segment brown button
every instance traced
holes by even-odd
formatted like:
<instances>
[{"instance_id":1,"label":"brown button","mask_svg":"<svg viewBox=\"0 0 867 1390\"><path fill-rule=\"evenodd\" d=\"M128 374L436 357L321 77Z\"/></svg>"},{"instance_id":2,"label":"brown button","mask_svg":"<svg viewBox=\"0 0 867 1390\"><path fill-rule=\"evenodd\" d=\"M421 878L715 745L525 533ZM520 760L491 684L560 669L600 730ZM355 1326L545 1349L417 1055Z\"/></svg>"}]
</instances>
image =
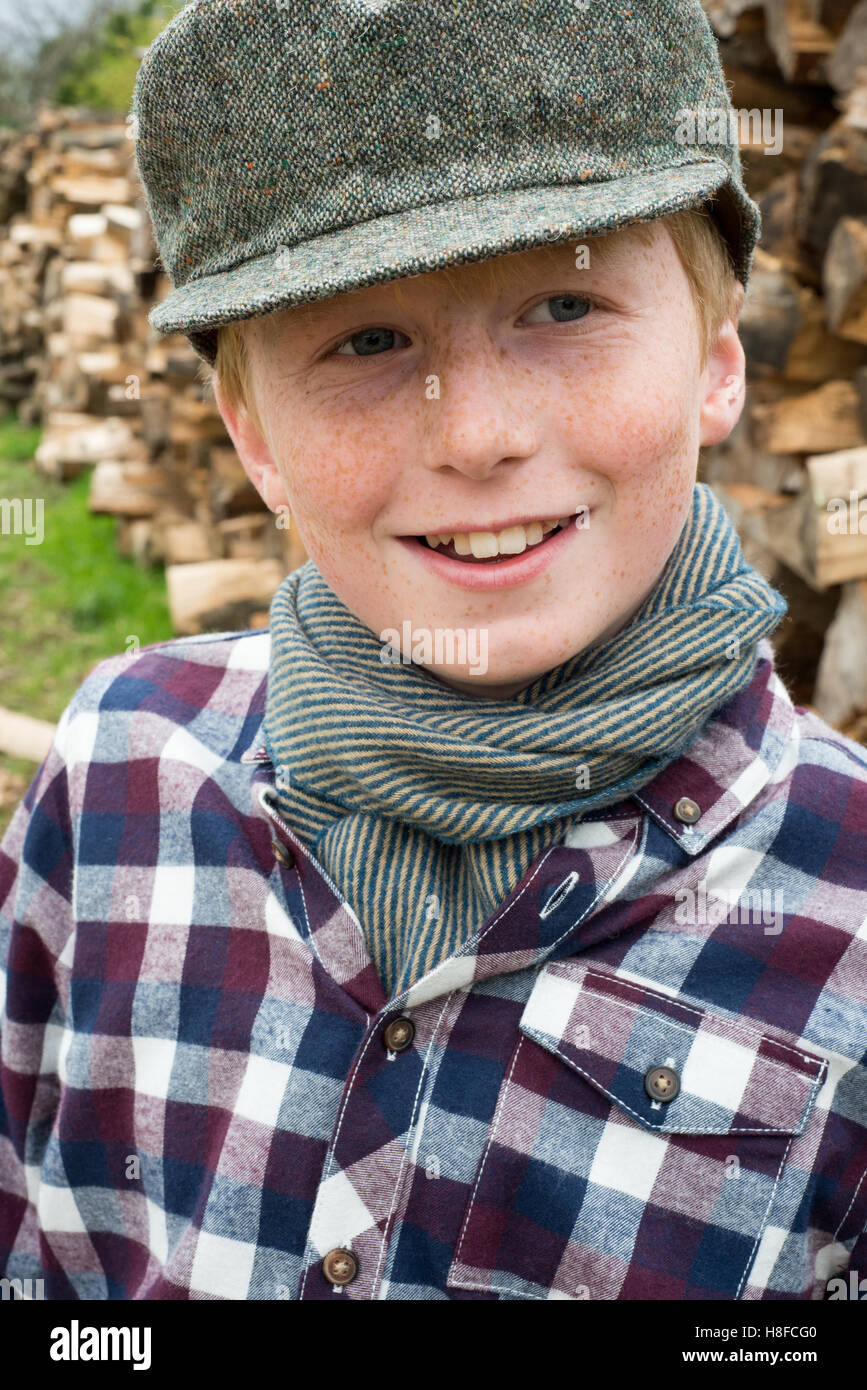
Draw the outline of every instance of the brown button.
<instances>
[{"instance_id":1,"label":"brown button","mask_svg":"<svg viewBox=\"0 0 867 1390\"><path fill-rule=\"evenodd\" d=\"M390 1051L399 1052L409 1047L413 1040L415 1030L413 1022L407 1017L399 1017L392 1020L383 1030L383 1042Z\"/></svg>"},{"instance_id":2,"label":"brown button","mask_svg":"<svg viewBox=\"0 0 867 1390\"><path fill-rule=\"evenodd\" d=\"M680 1079L678 1073L671 1068L664 1065L657 1065L650 1068L645 1076L645 1088L649 1096L654 1100L668 1103L676 1097L680 1089Z\"/></svg>"},{"instance_id":3,"label":"brown button","mask_svg":"<svg viewBox=\"0 0 867 1390\"><path fill-rule=\"evenodd\" d=\"M296 861L295 856L292 850L275 839L271 841L271 847L275 857L282 865L288 869L294 868Z\"/></svg>"},{"instance_id":4,"label":"brown button","mask_svg":"<svg viewBox=\"0 0 867 1390\"><path fill-rule=\"evenodd\" d=\"M325 1278L331 1283L337 1285L345 1285L351 1282L356 1276L358 1272L358 1261L353 1252L341 1247L337 1247L328 1252L322 1261L322 1268Z\"/></svg>"},{"instance_id":5,"label":"brown button","mask_svg":"<svg viewBox=\"0 0 867 1390\"><path fill-rule=\"evenodd\" d=\"M686 797L681 797L674 806L674 816L683 823L691 825L698 821L701 815L701 810L698 804L690 798Z\"/></svg>"}]
</instances>

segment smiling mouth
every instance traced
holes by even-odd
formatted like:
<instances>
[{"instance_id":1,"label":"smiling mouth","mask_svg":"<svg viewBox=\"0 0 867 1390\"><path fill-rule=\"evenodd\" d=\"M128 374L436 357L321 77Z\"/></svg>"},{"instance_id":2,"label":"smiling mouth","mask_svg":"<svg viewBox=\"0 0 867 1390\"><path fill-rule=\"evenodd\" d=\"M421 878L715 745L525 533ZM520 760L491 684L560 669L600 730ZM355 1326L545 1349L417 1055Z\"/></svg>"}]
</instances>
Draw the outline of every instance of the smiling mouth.
<instances>
[{"instance_id":1,"label":"smiling mouth","mask_svg":"<svg viewBox=\"0 0 867 1390\"><path fill-rule=\"evenodd\" d=\"M469 563L490 564L509 559L545 544L575 519L575 515L567 517L511 526L498 532L485 531L457 533L429 534L415 537L418 543L448 558Z\"/></svg>"}]
</instances>

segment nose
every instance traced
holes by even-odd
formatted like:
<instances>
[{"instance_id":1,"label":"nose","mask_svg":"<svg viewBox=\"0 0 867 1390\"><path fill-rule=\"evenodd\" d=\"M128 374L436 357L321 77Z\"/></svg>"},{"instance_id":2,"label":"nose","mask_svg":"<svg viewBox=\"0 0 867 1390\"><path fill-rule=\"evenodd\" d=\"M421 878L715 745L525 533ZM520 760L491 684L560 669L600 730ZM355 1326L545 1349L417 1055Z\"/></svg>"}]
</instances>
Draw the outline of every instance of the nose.
<instances>
[{"instance_id":1,"label":"nose","mask_svg":"<svg viewBox=\"0 0 867 1390\"><path fill-rule=\"evenodd\" d=\"M484 330L465 331L459 345L452 340L447 351L440 354L428 371L428 391L433 391L424 402L428 426L424 433L423 464L434 471L451 470L474 479L484 479L502 466L531 459L538 449L538 432L531 401L537 394L532 382L515 364L509 363Z\"/></svg>"}]
</instances>

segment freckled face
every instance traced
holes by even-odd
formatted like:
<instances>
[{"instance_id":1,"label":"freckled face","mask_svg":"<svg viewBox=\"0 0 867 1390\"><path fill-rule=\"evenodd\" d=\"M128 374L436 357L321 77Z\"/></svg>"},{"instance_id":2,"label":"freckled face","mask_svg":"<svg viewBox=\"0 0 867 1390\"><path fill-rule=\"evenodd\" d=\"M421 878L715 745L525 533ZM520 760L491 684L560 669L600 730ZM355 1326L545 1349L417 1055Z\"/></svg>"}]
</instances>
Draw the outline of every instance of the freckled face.
<instances>
[{"instance_id":1,"label":"freckled face","mask_svg":"<svg viewBox=\"0 0 867 1390\"><path fill-rule=\"evenodd\" d=\"M481 629L487 636L487 671L478 675L457 663L429 664L431 673L467 692L503 698L625 624L650 592L675 545L689 511L698 457L703 384L696 314L687 279L666 227L654 223L655 239L649 246L626 229L600 242L588 238L589 265L576 261L571 242L499 259L494 282L486 264L461 266L370 289L252 320L248 326L257 403L268 448L301 540L329 585L378 637L385 629ZM419 536L498 531L515 523L578 518L517 556L477 562L431 551Z\"/></svg>"}]
</instances>

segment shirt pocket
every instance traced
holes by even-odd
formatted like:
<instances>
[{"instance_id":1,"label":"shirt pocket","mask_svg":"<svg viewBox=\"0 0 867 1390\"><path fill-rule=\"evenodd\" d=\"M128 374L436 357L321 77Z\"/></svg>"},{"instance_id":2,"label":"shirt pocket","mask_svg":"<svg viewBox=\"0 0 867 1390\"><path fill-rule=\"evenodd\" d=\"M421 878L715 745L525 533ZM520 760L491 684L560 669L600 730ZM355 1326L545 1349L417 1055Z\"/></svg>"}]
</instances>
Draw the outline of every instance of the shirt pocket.
<instances>
[{"instance_id":1,"label":"shirt pocket","mask_svg":"<svg viewBox=\"0 0 867 1390\"><path fill-rule=\"evenodd\" d=\"M805 1130L829 1062L781 1034L689 1004L599 966L565 960L542 968L519 1022L520 1034L505 1074L448 1273L446 1286L534 1299L738 1299L778 1192L785 1189L784 1174L792 1139ZM660 1065L676 1072L680 1088L672 1100L654 1100L645 1085L647 1074Z\"/></svg>"}]
</instances>

